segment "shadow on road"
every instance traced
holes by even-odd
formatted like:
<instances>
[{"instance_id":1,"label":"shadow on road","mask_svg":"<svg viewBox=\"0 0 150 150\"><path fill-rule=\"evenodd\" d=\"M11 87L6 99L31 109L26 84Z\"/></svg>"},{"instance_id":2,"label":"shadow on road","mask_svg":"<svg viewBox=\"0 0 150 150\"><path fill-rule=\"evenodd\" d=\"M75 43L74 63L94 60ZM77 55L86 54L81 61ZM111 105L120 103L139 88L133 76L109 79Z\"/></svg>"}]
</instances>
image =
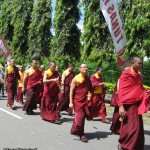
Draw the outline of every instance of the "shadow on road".
<instances>
[{"instance_id":1,"label":"shadow on road","mask_svg":"<svg viewBox=\"0 0 150 150\"><path fill-rule=\"evenodd\" d=\"M0 100L7 100L7 97L4 97L0 96Z\"/></svg>"},{"instance_id":2,"label":"shadow on road","mask_svg":"<svg viewBox=\"0 0 150 150\"><path fill-rule=\"evenodd\" d=\"M64 118L62 117L61 119L62 123L67 122L72 123L74 119L75 118Z\"/></svg>"},{"instance_id":3,"label":"shadow on road","mask_svg":"<svg viewBox=\"0 0 150 150\"><path fill-rule=\"evenodd\" d=\"M102 121L102 118L94 118L93 121ZM106 118L110 121L112 121L112 118L108 117Z\"/></svg>"},{"instance_id":4,"label":"shadow on road","mask_svg":"<svg viewBox=\"0 0 150 150\"><path fill-rule=\"evenodd\" d=\"M146 130L144 130L144 134L149 135L150 135L150 131ZM150 150L150 149L149 148L149 150Z\"/></svg>"},{"instance_id":5,"label":"shadow on road","mask_svg":"<svg viewBox=\"0 0 150 150\"><path fill-rule=\"evenodd\" d=\"M144 148L144 150L150 150L150 145L145 145Z\"/></svg>"},{"instance_id":6,"label":"shadow on road","mask_svg":"<svg viewBox=\"0 0 150 150\"><path fill-rule=\"evenodd\" d=\"M100 140L100 138L107 138L110 134L111 136L111 132L105 132L101 131L103 132L97 132L89 133L85 133L85 134L89 140L91 140L95 139Z\"/></svg>"},{"instance_id":7,"label":"shadow on road","mask_svg":"<svg viewBox=\"0 0 150 150\"><path fill-rule=\"evenodd\" d=\"M15 106L16 111L18 109L22 109L24 107L22 106Z\"/></svg>"}]
</instances>

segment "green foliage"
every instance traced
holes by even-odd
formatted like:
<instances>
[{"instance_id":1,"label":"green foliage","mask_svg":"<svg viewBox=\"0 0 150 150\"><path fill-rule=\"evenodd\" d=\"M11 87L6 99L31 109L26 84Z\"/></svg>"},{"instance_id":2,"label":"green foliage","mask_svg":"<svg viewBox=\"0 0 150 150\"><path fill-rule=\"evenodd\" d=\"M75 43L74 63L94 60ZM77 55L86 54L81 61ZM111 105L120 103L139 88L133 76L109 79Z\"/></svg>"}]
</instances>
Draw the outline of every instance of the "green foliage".
<instances>
[{"instance_id":1,"label":"green foliage","mask_svg":"<svg viewBox=\"0 0 150 150\"><path fill-rule=\"evenodd\" d=\"M138 55L143 57L146 56L150 56L150 52L149 48L150 44L150 29L149 31L150 25L150 5L149 0L135 0L133 1L124 1L121 3L120 4L120 11L124 21L124 27L126 32L127 40L126 51L127 55L133 56L134 55Z\"/></svg>"},{"instance_id":2,"label":"green foliage","mask_svg":"<svg viewBox=\"0 0 150 150\"><path fill-rule=\"evenodd\" d=\"M148 60L144 62L142 74L143 76L143 83L148 86L150 86L150 60Z\"/></svg>"},{"instance_id":3,"label":"green foliage","mask_svg":"<svg viewBox=\"0 0 150 150\"><path fill-rule=\"evenodd\" d=\"M55 32L55 35L52 41L51 56L51 58L60 62L60 59L62 64L62 65L66 66L65 65L70 63L70 61L73 61L80 58L80 31L76 25L79 20L80 17L79 10L77 7L79 0L56 0L55 15L54 19L54 23L53 27Z\"/></svg>"},{"instance_id":4,"label":"green foliage","mask_svg":"<svg viewBox=\"0 0 150 150\"><path fill-rule=\"evenodd\" d=\"M150 86L144 85L145 90L146 89L150 89Z\"/></svg>"},{"instance_id":5,"label":"green foliage","mask_svg":"<svg viewBox=\"0 0 150 150\"><path fill-rule=\"evenodd\" d=\"M27 46L27 41L28 29L30 22L32 9L33 7L33 0L13 0L13 3L12 8L13 12L11 12L11 17L12 15L11 22L12 27L13 25L14 31L13 37L11 42L10 47L12 49L13 53L12 57L19 63L24 63L25 59L25 55L27 51L28 47Z\"/></svg>"},{"instance_id":6,"label":"green foliage","mask_svg":"<svg viewBox=\"0 0 150 150\"><path fill-rule=\"evenodd\" d=\"M0 33L7 42L7 44L11 45L10 44L11 40L12 40L13 34L13 26L10 24L12 15L11 16L12 8L12 4L13 2L9 0L7 0L3 1L5 0L1 1L0 10L1 11L0 14Z\"/></svg>"},{"instance_id":7,"label":"green foliage","mask_svg":"<svg viewBox=\"0 0 150 150\"><path fill-rule=\"evenodd\" d=\"M91 1L89 0L82 0L82 1L81 5L84 6L84 31L81 37L81 41L83 42L82 52L82 56L81 59L84 60L89 59L89 60L97 62L98 65L101 65L104 60L114 61L113 54L113 50L114 48L110 34L110 33L106 24L106 22L104 18L100 9L100 1L98 0ZM107 50L107 54L106 52Z\"/></svg>"},{"instance_id":8,"label":"green foliage","mask_svg":"<svg viewBox=\"0 0 150 150\"><path fill-rule=\"evenodd\" d=\"M2 63L3 67L6 62L3 56L2 55L1 53L0 56L0 63L1 65Z\"/></svg>"},{"instance_id":9,"label":"green foliage","mask_svg":"<svg viewBox=\"0 0 150 150\"><path fill-rule=\"evenodd\" d=\"M107 92L107 93L111 94L114 90L116 84L114 83L110 83L106 82Z\"/></svg>"},{"instance_id":10,"label":"green foliage","mask_svg":"<svg viewBox=\"0 0 150 150\"><path fill-rule=\"evenodd\" d=\"M41 61L42 57L48 57L50 53L49 51L50 47L50 41L52 37L52 35L50 31L51 25L51 0L38 0L34 3L34 7L33 9L31 23L29 27L28 42L28 48L29 46L27 53L27 58L31 60L32 59L37 59Z\"/></svg>"},{"instance_id":11,"label":"green foliage","mask_svg":"<svg viewBox=\"0 0 150 150\"><path fill-rule=\"evenodd\" d=\"M0 34L2 34L4 38L7 42L12 52L12 57L19 63L23 63L24 61L24 56L27 50L27 42L28 26L29 26L32 9L33 4L33 0L14 0L12 1L8 0L4 0L1 5L0 22Z\"/></svg>"}]
</instances>

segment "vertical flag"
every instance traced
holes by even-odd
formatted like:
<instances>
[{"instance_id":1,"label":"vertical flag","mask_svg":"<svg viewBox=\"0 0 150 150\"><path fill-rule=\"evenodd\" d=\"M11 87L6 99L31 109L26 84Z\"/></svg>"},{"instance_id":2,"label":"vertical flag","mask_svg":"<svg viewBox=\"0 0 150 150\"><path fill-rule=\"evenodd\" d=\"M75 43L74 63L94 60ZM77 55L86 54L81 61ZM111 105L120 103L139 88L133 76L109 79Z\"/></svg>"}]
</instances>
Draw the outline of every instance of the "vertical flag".
<instances>
[{"instance_id":1,"label":"vertical flag","mask_svg":"<svg viewBox=\"0 0 150 150\"><path fill-rule=\"evenodd\" d=\"M124 33L124 31L122 27L123 26L122 23L117 6L116 0L100 0L100 6L105 19L107 24L113 40L113 42L115 46L115 50L118 56L118 67L119 69L128 62L129 59L127 58L124 59L122 55L124 54L125 50L126 41L126 37Z\"/></svg>"},{"instance_id":2,"label":"vertical flag","mask_svg":"<svg viewBox=\"0 0 150 150\"><path fill-rule=\"evenodd\" d=\"M0 34L0 53L5 57L7 61L9 61L11 56L11 52L6 43L2 36Z\"/></svg>"}]
</instances>

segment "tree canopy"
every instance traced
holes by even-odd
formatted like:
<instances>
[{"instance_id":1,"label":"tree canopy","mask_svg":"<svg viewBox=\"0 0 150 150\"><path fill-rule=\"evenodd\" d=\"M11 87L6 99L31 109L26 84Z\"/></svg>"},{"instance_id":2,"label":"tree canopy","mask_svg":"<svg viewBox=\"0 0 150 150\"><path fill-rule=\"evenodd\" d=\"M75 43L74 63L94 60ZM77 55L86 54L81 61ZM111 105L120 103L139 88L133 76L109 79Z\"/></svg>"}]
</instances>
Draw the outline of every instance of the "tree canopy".
<instances>
[{"instance_id":1,"label":"tree canopy","mask_svg":"<svg viewBox=\"0 0 150 150\"><path fill-rule=\"evenodd\" d=\"M79 59L80 57L80 30L77 26L77 24L80 18L80 15L78 7L79 0L72 0L74 1L66 0L56 0L56 5L55 9L56 13L55 14L53 27L54 29L55 35L52 41L51 57L54 59L58 60L59 62L61 61L64 65L68 65L66 64L69 60L70 62L74 59Z\"/></svg>"},{"instance_id":2,"label":"tree canopy","mask_svg":"<svg viewBox=\"0 0 150 150\"><path fill-rule=\"evenodd\" d=\"M37 0L34 4L34 5L31 17L32 18L31 21L29 28L28 39L28 46L27 57L31 59L35 59L35 58L40 60L43 58L41 57L46 57L50 55L50 43L52 36L50 29L51 29L52 22L51 17L52 17L51 14L52 9L51 4L51 0Z\"/></svg>"},{"instance_id":3,"label":"tree canopy","mask_svg":"<svg viewBox=\"0 0 150 150\"><path fill-rule=\"evenodd\" d=\"M72 62L77 62L89 61L89 63L94 62L100 65L104 62L112 64L116 61L116 55L114 52L114 46L106 23L100 9L100 0L80 0L82 1L76 0L35 0L0 0L0 33L6 41L12 51L12 57L19 63L25 63L33 58L37 58L41 61L47 61L50 59L57 61L61 65L66 65ZM127 38L126 51L125 55L131 56L135 55L139 55L143 57L150 57L150 53L149 49L150 43L150 32L149 28L150 26L149 22L150 18L150 5L149 0L140 0L128 1L122 0L118 5ZM80 9L79 5L83 7L83 30L82 34L77 24L79 21L81 16ZM53 11L52 9L52 2L55 3L55 7ZM56 12L55 13L53 18L52 11ZM53 37L51 31L53 31Z\"/></svg>"}]
</instances>

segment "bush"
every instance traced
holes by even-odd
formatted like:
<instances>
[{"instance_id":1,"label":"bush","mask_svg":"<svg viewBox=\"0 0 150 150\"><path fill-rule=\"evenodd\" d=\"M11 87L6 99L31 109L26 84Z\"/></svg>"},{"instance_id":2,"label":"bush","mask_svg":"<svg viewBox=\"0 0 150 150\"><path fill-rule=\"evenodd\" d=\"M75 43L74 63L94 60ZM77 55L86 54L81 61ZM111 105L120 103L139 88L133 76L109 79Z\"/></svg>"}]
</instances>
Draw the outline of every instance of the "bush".
<instances>
[{"instance_id":1,"label":"bush","mask_svg":"<svg viewBox=\"0 0 150 150\"><path fill-rule=\"evenodd\" d=\"M106 94L107 92L107 94L111 94L113 91L115 87L115 84L114 83L110 83L106 82L107 90Z\"/></svg>"}]
</instances>

